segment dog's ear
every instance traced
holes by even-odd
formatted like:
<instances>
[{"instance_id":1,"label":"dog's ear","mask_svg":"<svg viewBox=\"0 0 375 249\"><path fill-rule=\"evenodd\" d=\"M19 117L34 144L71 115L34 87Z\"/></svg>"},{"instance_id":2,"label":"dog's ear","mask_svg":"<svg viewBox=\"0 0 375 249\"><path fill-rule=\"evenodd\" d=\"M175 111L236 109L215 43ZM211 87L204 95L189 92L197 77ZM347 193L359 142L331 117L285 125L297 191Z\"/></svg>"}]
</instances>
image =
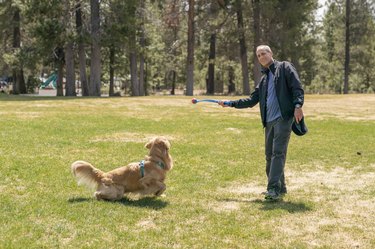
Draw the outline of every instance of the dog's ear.
<instances>
[{"instance_id":1,"label":"dog's ear","mask_svg":"<svg viewBox=\"0 0 375 249\"><path fill-rule=\"evenodd\" d=\"M145 148L150 149L151 149L152 145L153 142L151 141L145 144Z\"/></svg>"},{"instance_id":2,"label":"dog's ear","mask_svg":"<svg viewBox=\"0 0 375 249\"><path fill-rule=\"evenodd\" d=\"M170 148L171 146L169 141L165 138L161 139L162 146L164 147L164 153L167 157Z\"/></svg>"},{"instance_id":3,"label":"dog's ear","mask_svg":"<svg viewBox=\"0 0 375 249\"><path fill-rule=\"evenodd\" d=\"M153 139L151 140L147 143L145 144L145 148L150 149L151 149L152 146L155 140L156 139Z\"/></svg>"},{"instance_id":4,"label":"dog's ear","mask_svg":"<svg viewBox=\"0 0 375 249\"><path fill-rule=\"evenodd\" d=\"M166 141L165 139L164 144L167 150L169 150L171 146L170 142L167 140Z\"/></svg>"}]
</instances>

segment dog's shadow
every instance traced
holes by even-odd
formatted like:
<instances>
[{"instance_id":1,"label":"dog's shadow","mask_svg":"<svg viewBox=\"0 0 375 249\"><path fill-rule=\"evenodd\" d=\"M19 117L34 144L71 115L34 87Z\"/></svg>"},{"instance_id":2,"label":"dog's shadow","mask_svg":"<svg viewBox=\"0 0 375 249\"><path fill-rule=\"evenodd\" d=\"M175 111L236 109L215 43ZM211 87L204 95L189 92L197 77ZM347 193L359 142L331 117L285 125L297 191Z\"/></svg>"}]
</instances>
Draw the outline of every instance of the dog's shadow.
<instances>
[{"instance_id":1,"label":"dog's shadow","mask_svg":"<svg viewBox=\"0 0 375 249\"><path fill-rule=\"evenodd\" d=\"M229 202L237 202L254 203L260 205L260 210L268 211L271 210L275 210L280 209L285 210L290 213L297 213L310 211L313 209L305 204L305 203L301 202L297 202L281 200L273 202L266 201L262 199L257 198L255 199L244 199L230 198L226 198L224 199L220 199L220 201Z\"/></svg>"},{"instance_id":2,"label":"dog's shadow","mask_svg":"<svg viewBox=\"0 0 375 249\"><path fill-rule=\"evenodd\" d=\"M101 201L112 204L120 204L126 206L145 208L148 208L158 210L164 208L168 205L168 202L163 200L159 198L151 197L146 197L136 200L129 199L125 197L120 200L114 201L109 201L101 200ZM99 202L94 198L74 197L67 200L70 203L93 202Z\"/></svg>"}]
</instances>

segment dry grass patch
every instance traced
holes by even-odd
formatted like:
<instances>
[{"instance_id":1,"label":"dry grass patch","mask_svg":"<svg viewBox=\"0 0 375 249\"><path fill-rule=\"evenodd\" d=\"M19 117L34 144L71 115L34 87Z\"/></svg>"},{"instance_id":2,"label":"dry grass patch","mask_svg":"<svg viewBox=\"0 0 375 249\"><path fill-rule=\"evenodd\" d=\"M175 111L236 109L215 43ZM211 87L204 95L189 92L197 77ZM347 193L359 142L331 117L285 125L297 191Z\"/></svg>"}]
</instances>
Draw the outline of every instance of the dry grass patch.
<instances>
[{"instance_id":1,"label":"dry grass patch","mask_svg":"<svg viewBox=\"0 0 375 249\"><path fill-rule=\"evenodd\" d=\"M34 112L26 111L24 112L20 111L16 111L11 113L0 112L0 116L3 118L7 116L8 117L14 117L19 120L30 120L40 118L44 115L43 114L42 112Z\"/></svg>"},{"instance_id":2,"label":"dry grass patch","mask_svg":"<svg viewBox=\"0 0 375 249\"><path fill-rule=\"evenodd\" d=\"M240 129L231 127L230 128L226 128L225 130L232 133L237 134L241 134L242 132Z\"/></svg>"},{"instance_id":3,"label":"dry grass patch","mask_svg":"<svg viewBox=\"0 0 375 249\"><path fill-rule=\"evenodd\" d=\"M237 211L241 208L239 202L237 201L233 201L227 200L229 201L224 201L218 202L220 201L214 202L212 202L208 207L209 209L214 211L218 213L224 212L228 212Z\"/></svg>"},{"instance_id":4,"label":"dry grass patch","mask_svg":"<svg viewBox=\"0 0 375 249\"><path fill-rule=\"evenodd\" d=\"M371 193L375 188L375 172L360 173L359 168L346 169L338 167L330 171L320 169L316 171L299 171L287 170L286 175L287 179L288 193L282 202L266 204L261 205L260 208L265 210L282 209L289 206L289 211L272 218L267 224L273 223L273 241L283 241L284 245L292 245L298 243L308 245L312 248L320 247L337 248L371 248L373 243L372 236L375 232L375 199ZM241 185L237 183L217 190L220 192L230 194L233 198L228 198L226 202L219 202L214 204L216 212L222 212L231 207L235 210L240 208L239 203L254 206L255 203L259 203L260 194L265 188L264 184L250 183ZM296 206L301 200L307 201L316 208L306 210L302 212L293 212L292 207Z\"/></svg>"},{"instance_id":5,"label":"dry grass patch","mask_svg":"<svg viewBox=\"0 0 375 249\"><path fill-rule=\"evenodd\" d=\"M153 134L148 134L142 133L144 134L138 133L126 132L122 132L120 133L116 133L102 136L98 136L92 139L91 142L123 142L125 143L130 142L141 143L145 143L151 140L151 139L161 135ZM167 135L165 135L166 138L171 141L175 140L175 138L171 136Z\"/></svg>"},{"instance_id":6,"label":"dry grass patch","mask_svg":"<svg viewBox=\"0 0 375 249\"><path fill-rule=\"evenodd\" d=\"M139 221L139 222L135 225L143 231L151 229L157 229L157 227L152 218L147 218L149 219L144 219Z\"/></svg>"},{"instance_id":7,"label":"dry grass patch","mask_svg":"<svg viewBox=\"0 0 375 249\"><path fill-rule=\"evenodd\" d=\"M339 96L335 95L328 95L320 96L310 95L306 96L304 107L304 111L307 117L312 117L321 120L332 117L349 120L375 120L375 108L373 108L375 105L375 95L358 95L354 94L352 95L343 95Z\"/></svg>"}]
</instances>

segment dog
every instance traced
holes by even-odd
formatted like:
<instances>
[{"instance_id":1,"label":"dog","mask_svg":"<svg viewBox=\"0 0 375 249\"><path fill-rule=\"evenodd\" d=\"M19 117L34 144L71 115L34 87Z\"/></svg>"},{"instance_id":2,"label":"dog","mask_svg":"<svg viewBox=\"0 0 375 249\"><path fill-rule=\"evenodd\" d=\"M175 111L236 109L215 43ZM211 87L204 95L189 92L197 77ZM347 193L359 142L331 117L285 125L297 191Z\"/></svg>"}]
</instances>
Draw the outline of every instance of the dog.
<instances>
[{"instance_id":1,"label":"dog","mask_svg":"<svg viewBox=\"0 0 375 249\"><path fill-rule=\"evenodd\" d=\"M140 196L147 196L151 195L156 196L160 196L166 189L165 181L167 172L173 168L173 160L169 152L171 145L169 141L164 137L155 137L145 145L145 148L149 149L149 152L145 159L140 162L134 162L122 167L113 170L106 173L96 168L88 162L82 161L76 161L71 166L72 173L76 178L79 185L83 184L88 187L96 190L94 194L97 200L106 200L113 201L122 199L127 194L132 194Z\"/></svg>"}]
</instances>

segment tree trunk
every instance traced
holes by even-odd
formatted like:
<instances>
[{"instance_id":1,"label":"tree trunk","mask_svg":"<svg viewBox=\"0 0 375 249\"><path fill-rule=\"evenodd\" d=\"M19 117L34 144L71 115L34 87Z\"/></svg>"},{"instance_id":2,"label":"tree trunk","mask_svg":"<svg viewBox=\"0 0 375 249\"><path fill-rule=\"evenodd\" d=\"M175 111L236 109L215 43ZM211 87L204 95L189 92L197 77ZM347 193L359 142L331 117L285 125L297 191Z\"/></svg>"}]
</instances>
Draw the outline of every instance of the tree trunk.
<instances>
[{"instance_id":1,"label":"tree trunk","mask_svg":"<svg viewBox=\"0 0 375 249\"><path fill-rule=\"evenodd\" d=\"M176 75L177 75L175 70L173 70L172 73L172 84L170 93L171 95L175 95L175 91L176 79Z\"/></svg>"},{"instance_id":2,"label":"tree trunk","mask_svg":"<svg viewBox=\"0 0 375 249\"><path fill-rule=\"evenodd\" d=\"M257 46L261 45L261 39L260 18L260 5L259 0L252 0L253 18L253 31L254 35L253 46L253 55L254 53L253 60L253 74L254 86L255 88L258 84L261 78L261 66L257 58L256 51Z\"/></svg>"},{"instance_id":3,"label":"tree trunk","mask_svg":"<svg viewBox=\"0 0 375 249\"><path fill-rule=\"evenodd\" d=\"M213 95L215 90L215 66L216 46L216 33L212 33L210 39L210 44L209 59L208 74L207 87L207 91L206 93L210 95Z\"/></svg>"},{"instance_id":4,"label":"tree trunk","mask_svg":"<svg viewBox=\"0 0 375 249\"><path fill-rule=\"evenodd\" d=\"M20 94L27 93L26 88L26 86L24 78L24 73L22 68L20 69L19 70L18 68L13 70L13 88L12 90L14 95ZM25 89L23 89L23 87L20 86L24 86Z\"/></svg>"},{"instance_id":5,"label":"tree trunk","mask_svg":"<svg viewBox=\"0 0 375 249\"><path fill-rule=\"evenodd\" d=\"M231 66L229 66L228 75L229 82L228 89L228 94L234 94L236 90L234 82L234 75L235 77L234 68Z\"/></svg>"},{"instance_id":6,"label":"tree trunk","mask_svg":"<svg viewBox=\"0 0 375 249\"><path fill-rule=\"evenodd\" d=\"M137 61L136 54L133 50L133 52L130 52L130 64L131 80L131 84L132 96L139 96L139 83L137 73Z\"/></svg>"},{"instance_id":7,"label":"tree trunk","mask_svg":"<svg viewBox=\"0 0 375 249\"><path fill-rule=\"evenodd\" d=\"M142 23L140 29L140 45L141 49L140 56L139 75L139 94L140 96L144 96L145 95L144 72L144 63L145 39L145 31L144 22L145 16L144 18L145 8L145 0L140 0L140 6L141 10L140 11L141 15L140 17L142 21Z\"/></svg>"},{"instance_id":8,"label":"tree trunk","mask_svg":"<svg viewBox=\"0 0 375 249\"><path fill-rule=\"evenodd\" d=\"M110 45L109 58L109 75L110 79L109 92L109 96L114 96L114 73L115 55L115 49L113 45L111 47Z\"/></svg>"},{"instance_id":9,"label":"tree trunk","mask_svg":"<svg viewBox=\"0 0 375 249\"><path fill-rule=\"evenodd\" d=\"M146 60L145 63L145 77L144 75L145 84L147 87L148 83L148 73L149 75L148 70L148 64ZM148 94L148 88L146 87L145 90L145 96L149 95Z\"/></svg>"},{"instance_id":10,"label":"tree trunk","mask_svg":"<svg viewBox=\"0 0 375 249\"><path fill-rule=\"evenodd\" d=\"M140 66L139 71L140 71L139 74L139 95L141 96L145 96L145 91L144 74L144 66L145 62L143 54L140 54L140 63L139 68Z\"/></svg>"},{"instance_id":11,"label":"tree trunk","mask_svg":"<svg viewBox=\"0 0 375 249\"><path fill-rule=\"evenodd\" d=\"M343 92L344 94L348 94L349 83L349 79L350 67L349 68L350 62L350 13L351 9L350 4L350 0L346 0L346 16L345 25L346 29L345 38L345 52L344 79L344 87Z\"/></svg>"},{"instance_id":12,"label":"tree trunk","mask_svg":"<svg viewBox=\"0 0 375 249\"><path fill-rule=\"evenodd\" d=\"M82 18L82 14L80 0L77 0L76 11L76 25L77 33L79 37L78 44L78 54L79 60L80 80L81 84L82 96L89 96L89 87L87 79L86 68L86 63L85 46L83 40L83 31Z\"/></svg>"},{"instance_id":13,"label":"tree trunk","mask_svg":"<svg viewBox=\"0 0 375 249\"><path fill-rule=\"evenodd\" d=\"M145 62L143 52L141 52L140 55L139 76L139 96L144 96L145 94L144 72L144 66ZM146 50L145 49L144 33L142 33L141 42L142 51Z\"/></svg>"},{"instance_id":14,"label":"tree trunk","mask_svg":"<svg viewBox=\"0 0 375 249\"><path fill-rule=\"evenodd\" d=\"M239 34L240 52L240 56L242 72L243 88L243 94L245 95L250 95L249 74L247 58L247 50L245 38L245 32L243 22L242 8L241 4L241 0L236 0L237 23L238 25Z\"/></svg>"},{"instance_id":15,"label":"tree trunk","mask_svg":"<svg viewBox=\"0 0 375 249\"><path fill-rule=\"evenodd\" d=\"M224 92L224 81L223 83L224 77L224 73L223 71L220 73L216 73L215 81L214 92L216 93L223 94Z\"/></svg>"},{"instance_id":16,"label":"tree trunk","mask_svg":"<svg viewBox=\"0 0 375 249\"><path fill-rule=\"evenodd\" d=\"M175 90L176 84L177 74L176 70L173 70L172 73L172 84L170 93L171 95L175 95ZM178 39L178 27L176 24L173 28L173 37L174 37L173 41L176 42ZM173 48L173 52L174 58L177 58L177 49L175 48ZM174 1L174 6L176 6L176 1Z\"/></svg>"},{"instance_id":17,"label":"tree trunk","mask_svg":"<svg viewBox=\"0 0 375 249\"><path fill-rule=\"evenodd\" d=\"M168 8L166 22L167 26L171 29L173 36L173 40L171 44L169 45L172 47L172 51L173 59L172 63L176 66L178 56L177 52L178 48L177 47L172 45L172 44L176 44L178 41L178 31L180 26L180 22L179 17L180 12L179 10L180 0L172 0L170 3L169 10ZM175 91L177 75L175 68L171 69L168 73L168 79L172 78L171 79L171 86L170 93L171 95L175 95ZM170 77L171 73L173 75Z\"/></svg>"},{"instance_id":18,"label":"tree trunk","mask_svg":"<svg viewBox=\"0 0 375 249\"><path fill-rule=\"evenodd\" d=\"M90 86L89 90L91 96L101 96L101 63L100 40L100 5L99 0L90 0L91 12L91 39L92 43L91 52L90 78Z\"/></svg>"},{"instance_id":19,"label":"tree trunk","mask_svg":"<svg viewBox=\"0 0 375 249\"><path fill-rule=\"evenodd\" d=\"M195 0L188 0L189 5L188 16L188 29L187 60L187 74L186 95L188 96L193 96L194 82L194 42L195 38L194 23L194 14Z\"/></svg>"},{"instance_id":20,"label":"tree trunk","mask_svg":"<svg viewBox=\"0 0 375 249\"><path fill-rule=\"evenodd\" d=\"M13 94L22 94L27 93L23 70L22 61L20 61L19 65L15 65L15 67L13 70ZM19 8L15 8L13 15L13 25L14 23L13 32L13 46L14 50L20 49L21 45L21 40L20 19L20 10Z\"/></svg>"},{"instance_id":21,"label":"tree trunk","mask_svg":"<svg viewBox=\"0 0 375 249\"><path fill-rule=\"evenodd\" d=\"M65 55L66 75L65 95L66 96L76 96L75 77L75 70L74 57L73 46L73 42L70 42L66 45L65 50Z\"/></svg>"},{"instance_id":22,"label":"tree trunk","mask_svg":"<svg viewBox=\"0 0 375 249\"><path fill-rule=\"evenodd\" d=\"M64 49L61 47L57 47L54 51L54 61L55 65L57 68L56 91L57 90L56 96L64 96L63 85L64 66Z\"/></svg>"},{"instance_id":23,"label":"tree trunk","mask_svg":"<svg viewBox=\"0 0 375 249\"><path fill-rule=\"evenodd\" d=\"M64 65L62 61L60 61L57 63L58 69L57 75L56 88L57 92L56 95L58 96L62 96L64 95L63 88L63 73Z\"/></svg>"}]
</instances>

